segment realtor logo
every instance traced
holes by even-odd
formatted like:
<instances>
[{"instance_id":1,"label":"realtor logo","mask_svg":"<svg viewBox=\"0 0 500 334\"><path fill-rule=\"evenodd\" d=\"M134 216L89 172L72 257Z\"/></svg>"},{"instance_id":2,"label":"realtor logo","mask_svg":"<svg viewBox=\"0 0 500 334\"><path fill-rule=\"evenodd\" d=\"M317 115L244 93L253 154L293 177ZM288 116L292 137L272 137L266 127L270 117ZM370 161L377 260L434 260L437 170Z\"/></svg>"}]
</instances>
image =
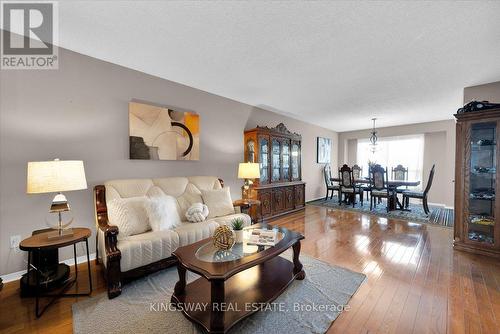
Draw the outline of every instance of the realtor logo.
<instances>
[{"instance_id":1,"label":"realtor logo","mask_svg":"<svg viewBox=\"0 0 500 334\"><path fill-rule=\"evenodd\" d=\"M57 2L53 1L35 1L31 2L9 1L1 1L1 20L2 36L0 60L0 65L1 69L58 69L58 63L57 46L56 46L58 34L57 15Z\"/></svg>"}]
</instances>

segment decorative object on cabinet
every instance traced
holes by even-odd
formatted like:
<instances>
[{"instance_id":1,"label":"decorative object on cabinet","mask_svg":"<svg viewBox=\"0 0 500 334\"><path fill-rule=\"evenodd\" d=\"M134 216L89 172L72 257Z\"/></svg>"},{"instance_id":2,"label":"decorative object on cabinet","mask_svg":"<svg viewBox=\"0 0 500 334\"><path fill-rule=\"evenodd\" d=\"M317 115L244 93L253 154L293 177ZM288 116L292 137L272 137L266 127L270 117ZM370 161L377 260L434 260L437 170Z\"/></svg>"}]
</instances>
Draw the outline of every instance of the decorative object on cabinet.
<instances>
[{"instance_id":1,"label":"decorative object on cabinet","mask_svg":"<svg viewBox=\"0 0 500 334\"><path fill-rule=\"evenodd\" d=\"M331 162L331 141L333 141L329 138L317 137L317 163L328 164Z\"/></svg>"},{"instance_id":2,"label":"decorative object on cabinet","mask_svg":"<svg viewBox=\"0 0 500 334\"><path fill-rule=\"evenodd\" d=\"M61 193L64 191L70 191L87 189L87 185L84 168L83 161L64 161L56 159L52 161L28 162L27 171L27 194L52 193L57 193L51 202L50 213L58 213L58 222L56 226L48 222L46 223L56 231L47 234L48 238L59 238L73 234L72 229L67 227L72 223L73 219L63 224L62 217L62 213L70 211L70 207L65 196Z\"/></svg>"},{"instance_id":3,"label":"decorative object on cabinet","mask_svg":"<svg viewBox=\"0 0 500 334\"><path fill-rule=\"evenodd\" d=\"M491 103L488 101L472 101L457 110L457 114L460 114L470 112L481 111L493 109L500 109L500 103Z\"/></svg>"},{"instance_id":4,"label":"decorative object on cabinet","mask_svg":"<svg viewBox=\"0 0 500 334\"><path fill-rule=\"evenodd\" d=\"M488 255L500 258L500 227L498 222L500 213L500 204L496 198L498 183L498 175L497 168L500 157L500 150L497 144L497 139L500 128L500 108L484 110L489 106L480 107L471 103L461 108L455 116L457 120L456 129L455 207L454 248L478 254Z\"/></svg>"},{"instance_id":5,"label":"decorative object on cabinet","mask_svg":"<svg viewBox=\"0 0 500 334\"><path fill-rule=\"evenodd\" d=\"M249 193L254 182L253 180L260 178L260 172L258 163L250 162L239 163L238 176L239 179L245 179L244 184L242 188L242 198L249 198Z\"/></svg>"},{"instance_id":6,"label":"decorative object on cabinet","mask_svg":"<svg viewBox=\"0 0 500 334\"><path fill-rule=\"evenodd\" d=\"M244 136L246 162L254 162L259 164L260 177L256 179L247 198L260 200L261 219L267 220L285 214L303 209L305 204L305 184L301 179L301 136L288 130L284 124L280 123L276 127L272 128L261 126L245 131ZM253 217L257 215L258 206L252 206L249 214Z\"/></svg>"},{"instance_id":7,"label":"decorative object on cabinet","mask_svg":"<svg viewBox=\"0 0 500 334\"><path fill-rule=\"evenodd\" d=\"M199 115L191 112L176 111L166 107L149 104L141 102L133 101L129 103L129 127L130 159L163 160L199 160Z\"/></svg>"}]
</instances>

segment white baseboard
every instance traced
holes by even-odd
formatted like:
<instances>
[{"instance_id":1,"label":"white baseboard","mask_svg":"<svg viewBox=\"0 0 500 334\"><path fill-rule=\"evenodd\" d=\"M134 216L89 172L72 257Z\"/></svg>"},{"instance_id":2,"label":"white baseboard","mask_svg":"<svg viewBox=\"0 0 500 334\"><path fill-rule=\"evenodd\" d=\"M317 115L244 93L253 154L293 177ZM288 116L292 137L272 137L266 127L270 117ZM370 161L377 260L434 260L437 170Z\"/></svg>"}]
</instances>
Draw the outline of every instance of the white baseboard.
<instances>
[{"instance_id":1,"label":"white baseboard","mask_svg":"<svg viewBox=\"0 0 500 334\"><path fill-rule=\"evenodd\" d=\"M325 197L326 196L322 196L317 198L311 199L306 201L306 204L310 202L315 201L320 199L324 199Z\"/></svg>"},{"instance_id":2,"label":"white baseboard","mask_svg":"<svg viewBox=\"0 0 500 334\"><path fill-rule=\"evenodd\" d=\"M13 281L18 280L20 279L22 275L26 273L26 270L21 270L23 271L20 271L0 276L2 279L4 283L5 283ZM84 263L87 261L87 257L88 256L85 255L77 257L77 263L79 264ZM70 266L74 266L74 259L73 258L62 261L60 263L64 263ZM96 253L92 253L91 255L90 253L90 261L95 260L96 257Z\"/></svg>"}]
</instances>

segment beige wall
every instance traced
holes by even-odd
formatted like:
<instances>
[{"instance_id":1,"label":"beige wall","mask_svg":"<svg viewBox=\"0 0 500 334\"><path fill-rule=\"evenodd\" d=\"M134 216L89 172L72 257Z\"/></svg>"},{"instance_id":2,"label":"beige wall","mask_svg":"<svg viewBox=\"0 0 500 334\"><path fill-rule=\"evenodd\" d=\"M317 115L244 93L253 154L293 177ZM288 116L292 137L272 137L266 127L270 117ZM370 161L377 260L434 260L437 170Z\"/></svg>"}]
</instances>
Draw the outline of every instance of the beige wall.
<instances>
[{"instance_id":1,"label":"beige wall","mask_svg":"<svg viewBox=\"0 0 500 334\"><path fill-rule=\"evenodd\" d=\"M496 82L468 87L464 88L464 104L474 100L481 101L485 100L494 103L500 103L500 81Z\"/></svg>"},{"instance_id":2,"label":"beige wall","mask_svg":"<svg viewBox=\"0 0 500 334\"><path fill-rule=\"evenodd\" d=\"M9 248L10 235L29 236L33 230L45 227L44 218L55 219L48 214L49 204L52 198L51 194L26 195L26 165L28 161L48 160L55 158L84 160L89 189L66 193L72 207L71 215L75 218L74 226L85 226L94 229L92 187L109 179L122 178L174 176L187 175L216 175L224 179L234 198L239 198L242 181L237 179L237 165L243 158L243 130L258 125L276 126L281 121L293 131L303 135L303 180L307 182L305 199L309 200L325 194L320 165L315 162L315 136L331 137L334 141L333 164L337 165L337 133L212 94L62 49L59 49L60 63L59 70L28 71L0 71L0 275L11 273L25 268L26 253L17 253ZM128 159L128 102L134 98L200 113L201 138L200 161L141 161ZM61 260L71 257L69 249L61 252ZM83 255L83 248L78 248L79 255ZM91 241L91 253L96 245Z\"/></svg>"},{"instance_id":3,"label":"beige wall","mask_svg":"<svg viewBox=\"0 0 500 334\"><path fill-rule=\"evenodd\" d=\"M424 134L424 160L423 164L424 172L424 180L423 185L425 186L430 169L432 164L436 164L436 171L433 185L429 194L429 201L433 203L443 204L452 208L454 200L454 180L455 146L455 120L442 121L381 128L377 129L379 137L386 137L419 134ZM344 148L339 150L339 164L347 163L351 165L356 162L357 139L368 138L370 134L370 129L339 133L339 147Z\"/></svg>"}]
</instances>

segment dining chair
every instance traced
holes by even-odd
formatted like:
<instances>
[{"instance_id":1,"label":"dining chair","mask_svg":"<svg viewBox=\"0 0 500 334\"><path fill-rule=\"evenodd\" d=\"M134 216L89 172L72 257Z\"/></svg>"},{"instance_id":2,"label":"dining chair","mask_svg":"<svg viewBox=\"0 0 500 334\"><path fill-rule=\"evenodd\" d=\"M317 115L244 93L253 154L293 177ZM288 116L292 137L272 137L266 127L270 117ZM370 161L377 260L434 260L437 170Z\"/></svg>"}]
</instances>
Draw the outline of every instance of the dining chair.
<instances>
[{"instance_id":1,"label":"dining chair","mask_svg":"<svg viewBox=\"0 0 500 334\"><path fill-rule=\"evenodd\" d=\"M410 198L413 198L422 199L423 208L425 213L429 215L430 211L428 205L428 193L432 185L433 180L435 172L435 164L434 164L431 169L427 183L425 188L423 192L409 190L403 191L403 203L406 209L407 208L409 207L409 202Z\"/></svg>"},{"instance_id":2,"label":"dining chair","mask_svg":"<svg viewBox=\"0 0 500 334\"><path fill-rule=\"evenodd\" d=\"M338 193L339 199L340 197L340 187L338 184L334 184L331 180L331 167L329 164L325 164L323 171L326 188L327 190L325 198L325 202L328 198L332 199L333 197L334 192L337 191Z\"/></svg>"},{"instance_id":3,"label":"dining chair","mask_svg":"<svg viewBox=\"0 0 500 334\"><path fill-rule=\"evenodd\" d=\"M409 180L408 179L408 168L406 168L400 164L399 163L396 167L392 167L391 172L392 180L403 181Z\"/></svg>"},{"instance_id":4,"label":"dining chair","mask_svg":"<svg viewBox=\"0 0 500 334\"><path fill-rule=\"evenodd\" d=\"M353 173L352 169L345 163L339 170L340 185L340 189L339 204L341 203L342 199L342 195L348 196L349 200L353 207L355 206L355 201L356 195L359 195L361 205L363 205L363 192L361 188L355 184Z\"/></svg>"},{"instance_id":5,"label":"dining chair","mask_svg":"<svg viewBox=\"0 0 500 334\"><path fill-rule=\"evenodd\" d=\"M407 181L408 179L408 168L406 168L400 164L399 163L396 167L392 167L391 172L391 174L392 180L401 181ZM401 193L407 189L409 189L406 187L405 189L397 188L396 191L397 193Z\"/></svg>"},{"instance_id":6,"label":"dining chair","mask_svg":"<svg viewBox=\"0 0 500 334\"><path fill-rule=\"evenodd\" d=\"M356 164L355 163L352 167L353 176L354 180L362 179L363 177L363 172L362 174L363 168ZM360 187L364 193L365 191L368 197L370 189L369 184L368 185L362 184L364 185L360 185Z\"/></svg>"},{"instance_id":7,"label":"dining chair","mask_svg":"<svg viewBox=\"0 0 500 334\"><path fill-rule=\"evenodd\" d=\"M381 200L383 198L387 198L387 205L386 207L388 213L389 211L389 202L392 197L396 196L395 191L388 186L387 181L387 169L385 169L379 165L373 165L370 170L370 210L377 206L377 200Z\"/></svg>"}]
</instances>

